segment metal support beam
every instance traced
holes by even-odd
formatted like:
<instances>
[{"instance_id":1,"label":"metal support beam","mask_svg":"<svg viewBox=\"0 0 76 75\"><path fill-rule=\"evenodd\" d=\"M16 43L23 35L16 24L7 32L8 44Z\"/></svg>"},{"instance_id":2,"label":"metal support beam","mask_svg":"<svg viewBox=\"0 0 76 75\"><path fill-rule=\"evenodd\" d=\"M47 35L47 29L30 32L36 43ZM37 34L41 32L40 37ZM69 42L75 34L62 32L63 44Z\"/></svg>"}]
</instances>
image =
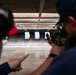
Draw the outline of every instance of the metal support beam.
<instances>
[{"instance_id":1,"label":"metal support beam","mask_svg":"<svg viewBox=\"0 0 76 75\"><path fill-rule=\"evenodd\" d=\"M41 16L44 6L45 0L41 0L40 5L39 14L37 27L37 32L38 30L39 25L41 17Z\"/></svg>"}]
</instances>

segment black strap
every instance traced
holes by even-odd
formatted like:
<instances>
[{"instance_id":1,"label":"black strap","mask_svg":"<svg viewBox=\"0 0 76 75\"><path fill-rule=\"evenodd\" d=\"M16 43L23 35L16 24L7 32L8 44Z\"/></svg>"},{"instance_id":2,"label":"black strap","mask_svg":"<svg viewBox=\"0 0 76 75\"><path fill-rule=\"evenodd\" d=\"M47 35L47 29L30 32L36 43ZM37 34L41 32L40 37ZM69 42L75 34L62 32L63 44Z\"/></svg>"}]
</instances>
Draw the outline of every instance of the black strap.
<instances>
[{"instance_id":1,"label":"black strap","mask_svg":"<svg viewBox=\"0 0 76 75\"><path fill-rule=\"evenodd\" d=\"M53 57L54 58L58 55L51 53L48 57L48 58Z\"/></svg>"}]
</instances>

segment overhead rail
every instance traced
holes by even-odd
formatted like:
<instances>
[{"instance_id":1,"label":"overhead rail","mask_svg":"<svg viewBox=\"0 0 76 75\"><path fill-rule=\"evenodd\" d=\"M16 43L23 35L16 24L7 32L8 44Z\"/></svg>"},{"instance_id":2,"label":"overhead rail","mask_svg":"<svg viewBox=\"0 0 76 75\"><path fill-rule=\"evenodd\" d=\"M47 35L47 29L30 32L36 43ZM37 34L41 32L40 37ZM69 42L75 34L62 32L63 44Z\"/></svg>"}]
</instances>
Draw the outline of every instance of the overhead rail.
<instances>
[{"instance_id":1,"label":"overhead rail","mask_svg":"<svg viewBox=\"0 0 76 75\"><path fill-rule=\"evenodd\" d=\"M44 6L45 0L41 0L40 5L39 14L38 19L37 30L38 32L38 29L41 17Z\"/></svg>"}]
</instances>

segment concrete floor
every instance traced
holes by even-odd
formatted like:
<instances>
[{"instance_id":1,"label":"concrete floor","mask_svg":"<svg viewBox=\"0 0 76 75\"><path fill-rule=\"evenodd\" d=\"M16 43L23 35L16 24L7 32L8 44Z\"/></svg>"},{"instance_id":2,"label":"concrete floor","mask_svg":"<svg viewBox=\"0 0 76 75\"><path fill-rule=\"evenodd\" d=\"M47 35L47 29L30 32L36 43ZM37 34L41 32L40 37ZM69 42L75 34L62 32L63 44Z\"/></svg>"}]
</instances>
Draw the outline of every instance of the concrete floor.
<instances>
[{"instance_id":1,"label":"concrete floor","mask_svg":"<svg viewBox=\"0 0 76 75\"><path fill-rule=\"evenodd\" d=\"M30 55L26 60L22 62L22 64L23 70L22 70L19 72L14 72L16 73L13 72L8 75L29 75L35 70L44 62L48 55L51 48L51 46L46 42L48 41L38 41L30 40L32 41L27 41L23 43L25 44L21 44L24 42L19 42L15 43L17 42L10 43L12 42L8 42L5 46L4 44L2 56L0 63L2 63L12 58L16 58L27 54L29 53Z\"/></svg>"}]
</instances>

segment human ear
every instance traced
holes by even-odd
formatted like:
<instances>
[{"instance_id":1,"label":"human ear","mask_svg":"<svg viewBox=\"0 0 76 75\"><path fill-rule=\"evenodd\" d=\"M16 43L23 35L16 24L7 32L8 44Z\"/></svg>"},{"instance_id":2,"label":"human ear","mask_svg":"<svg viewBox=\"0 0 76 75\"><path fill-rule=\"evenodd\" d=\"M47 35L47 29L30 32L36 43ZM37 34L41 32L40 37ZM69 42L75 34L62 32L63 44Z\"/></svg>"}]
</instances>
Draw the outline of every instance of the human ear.
<instances>
[{"instance_id":1,"label":"human ear","mask_svg":"<svg viewBox=\"0 0 76 75\"><path fill-rule=\"evenodd\" d=\"M70 25L74 30L76 27L76 20L73 18L75 17L69 16L68 20L69 20Z\"/></svg>"},{"instance_id":2,"label":"human ear","mask_svg":"<svg viewBox=\"0 0 76 75\"><path fill-rule=\"evenodd\" d=\"M68 20L72 23L76 22L75 21L74 17L70 16L69 16Z\"/></svg>"}]
</instances>

